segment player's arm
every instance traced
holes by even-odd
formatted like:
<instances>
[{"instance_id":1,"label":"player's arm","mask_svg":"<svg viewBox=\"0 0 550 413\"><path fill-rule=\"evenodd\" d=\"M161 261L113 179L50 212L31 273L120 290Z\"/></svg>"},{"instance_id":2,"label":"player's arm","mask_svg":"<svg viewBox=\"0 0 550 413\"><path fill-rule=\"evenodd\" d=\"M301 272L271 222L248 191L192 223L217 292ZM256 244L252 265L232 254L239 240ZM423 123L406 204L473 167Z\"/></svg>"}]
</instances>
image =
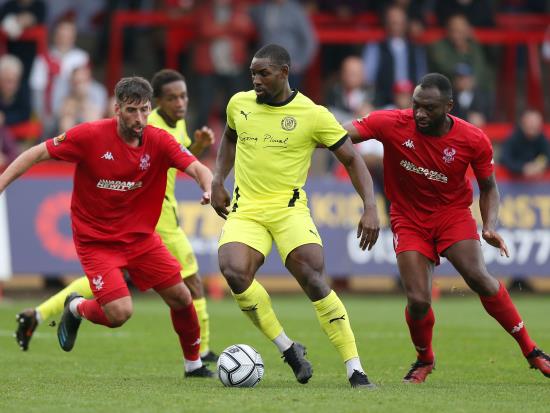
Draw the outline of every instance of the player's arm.
<instances>
[{"instance_id":1,"label":"player's arm","mask_svg":"<svg viewBox=\"0 0 550 413\"><path fill-rule=\"evenodd\" d=\"M194 161L186 168L184 172L195 180L203 191L201 202L204 205L210 203L210 196L212 189L212 179L213 177L210 169L198 161Z\"/></svg>"},{"instance_id":2,"label":"player's arm","mask_svg":"<svg viewBox=\"0 0 550 413\"><path fill-rule=\"evenodd\" d=\"M500 200L500 196L494 173L489 176L478 180L478 184L480 192L479 204L483 225L482 232L482 236L487 243L500 250L500 255L509 257L509 253L506 244L496 230L498 218L498 213Z\"/></svg>"},{"instance_id":3,"label":"player's arm","mask_svg":"<svg viewBox=\"0 0 550 413\"><path fill-rule=\"evenodd\" d=\"M46 143L44 142L26 150L13 161L0 176L0 194L6 189L9 184L23 174L35 164L45 160L52 159L46 147Z\"/></svg>"},{"instance_id":4,"label":"player's arm","mask_svg":"<svg viewBox=\"0 0 550 413\"><path fill-rule=\"evenodd\" d=\"M219 216L226 219L229 212L227 208L230 204L230 195L224 186L225 179L233 167L235 160L237 137L237 132L226 125L225 131L221 141L217 156L216 163L212 185L212 194L211 205Z\"/></svg>"},{"instance_id":5,"label":"player's arm","mask_svg":"<svg viewBox=\"0 0 550 413\"><path fill-rule=\"evenodd\" d=\"M364 250L366 248L371 249L377 241L379 233L379 222L374 194L373 184L371 176L361 156L355 151L351 142L349 139L345 139L344 143L340 145L337 149L333 150L334 154L346 169L357 192L363 201L364 207L364 211L358 226L357 234L357 238L361 238L360 243L360 247Z\"/></svg>"},{"instance_id":6,"label":"player's arm","mask_svg":"<svg viewBox=\"0 0 550 413\"><path fill-rule=\"evenodd\" d=\"M195 130L193 143L189 146L189 150L193 155L197 157L201 155L203 151L215 143L214 132L208 126L204 126L200 129Z\"/></svg>"}]
</instances>

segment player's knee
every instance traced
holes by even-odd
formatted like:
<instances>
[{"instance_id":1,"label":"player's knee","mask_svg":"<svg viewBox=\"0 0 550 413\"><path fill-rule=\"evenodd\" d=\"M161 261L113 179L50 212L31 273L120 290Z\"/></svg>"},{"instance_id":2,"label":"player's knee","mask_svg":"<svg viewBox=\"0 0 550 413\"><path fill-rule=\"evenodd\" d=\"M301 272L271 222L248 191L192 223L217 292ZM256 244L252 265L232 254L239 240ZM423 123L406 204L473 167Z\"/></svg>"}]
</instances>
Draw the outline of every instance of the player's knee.
<instances>
[{"instance_id":1,"label":"player's knee","mask_svg":"<svg viewBox=\"0 0 550 413\"><path fill-rule=\"evenodd\" d=\"M125 304L127 305L122 305L110 308L105 310L106 317L110 322L112 327L114 328L122 326L131 317L133 313L133 309L131 304Z\"/></svg>"},{"instance_id":2,"label":"player's knee","mask_svg":"<svg viewBox=\"0 0 550 413\"><path fill-rule=\"evenodd\" d=\"M198 299L204 297L204 291L202 281L198 274L196 274L185 278L184 280L185 284L189 290L191 295L192 299Z\"/></svg>"},{"instance_id":3,"label":"player's knee","mask_svg":"<svg viewBox=\"0 0 550 413\"><path fill-rule=\"evenodd\" d=\"M408 298L408 309L410 314L415 315L421 316L427 313L431 306L431 298L418 295L409 295Z\"/></svg>"},{"instance_id":4,"label":"player's knee","mask_svg":"<svg viewBox=\"0 0 550 413\"><path fill-rule=\"evenodd\" d=\"M238 293L243 292L251 284L252 277L248 275L246 269L237 264L233 262L220 263L220 269L228 284L233 292Z\"/></svg>"}]
</instances>

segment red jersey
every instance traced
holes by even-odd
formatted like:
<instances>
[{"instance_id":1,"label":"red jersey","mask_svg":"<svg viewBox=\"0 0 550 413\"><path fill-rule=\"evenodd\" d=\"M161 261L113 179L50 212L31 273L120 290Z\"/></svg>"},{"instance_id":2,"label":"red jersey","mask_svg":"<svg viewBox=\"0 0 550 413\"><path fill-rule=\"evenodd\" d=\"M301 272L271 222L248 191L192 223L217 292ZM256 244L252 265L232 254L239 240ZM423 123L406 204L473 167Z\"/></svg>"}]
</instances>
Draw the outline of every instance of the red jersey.
<instances>
[{"instance_id":1,"label":"red jersey","mask_svg":"<svg viewBox=\"0 0 550 413\"><path fill-rule=\"evenodd\" d=\"M493 172L493 150L488 137L478 128L454 116L450 116L453 123L448 133L440 137L425 135L417 130L411 109L404 110L384 110L372 112L368 116L352 122L360 135L366 139L375 138L384 145L384 183L386 195L391 202L392 211L409 217L420 222L443 208L468 208L473 200L473 190L470 181L466 176L467 169L470 164L478 180L490 176Z\"/></svg>"},{"instance_id":2,"label":"red jersey","mask_svg":"<svg viewBox=\"0 0 550 413\"><path fill-rule=\"evenodd\" d=\"M125 143L117 133L117 119L106 119L76 126L65 133L46 142L47 149L52 158L76 163L71 208L72 229L74 238L81 242L118 242L131 243L145 234L152 234L160 214L166 188L167 170L172 167L184 170L197 159L168 133L163 130L147 125L143 132L142 145L138 147L132 147Z\"/></svg>"}]
</instances>

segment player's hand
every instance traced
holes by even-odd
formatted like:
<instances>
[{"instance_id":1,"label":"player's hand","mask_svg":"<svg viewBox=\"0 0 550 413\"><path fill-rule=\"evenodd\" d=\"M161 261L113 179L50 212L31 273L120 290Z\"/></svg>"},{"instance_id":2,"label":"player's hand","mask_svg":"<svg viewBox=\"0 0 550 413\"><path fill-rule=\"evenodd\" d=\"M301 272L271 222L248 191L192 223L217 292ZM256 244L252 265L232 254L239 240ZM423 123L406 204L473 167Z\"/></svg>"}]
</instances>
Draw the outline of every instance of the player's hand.
<instances>
[{"instance_id":1,"label":"player's hand","mask_svg":"<svg viewBox=\"0 0 550 413\"><path fill-rule=\"evenodd\" d=\"M377 211L375 206L367 206L365 209L358 226L357 234L357 238L361 238L360 239L359 245L362 250L368 249L370 251L375 244L378 238L380 226Z\"/></svg>"},{"instance_id":2,"label":"player's hand","mask_svg":"<svg viewBox=\"0 0 550 413\"><path fill-rule=\"evenodd\" d=\"M208 126L204 126L200 129L195 130L194 135L194 141L200 148L205 149L214 144L215 142L214 132Z\"/></svg>"},{"instance_id":3,"label":"player's hand","mask_svg":"<svg viewBox=\"0 0 550 413\"><path fill-rule=\"evenodd\" d=\"M202 195L200 203L202 204L200 205L206 205L210 203L210 200L211 196L209 192L204 192Z\"/></svg>"},{"instance_id":4,"label":"player's hand","mask_svg":"<svg viewBox=\"0 0 550 413\"><path fill-rule=\"evenodd\" d=\"M490 245L500 250L500 255L503 256L510 257L509 252L507 247L503 239L496 231L492 230L483 230L482 235L483 239Z\"/></svg>"},{"instance_id":5,"label":"player's hand","mask_svg":"<svg viewBox=\"0 0 550 413\"><path fill-rule=\"evenodd\" d=\"M230 196L228 192L222 184L217 184L213 181L212 186L211 198L210 202L212 206L218 215L226 220L229 213L228 207L230 204Z\"/></svg>"}]
</instances>

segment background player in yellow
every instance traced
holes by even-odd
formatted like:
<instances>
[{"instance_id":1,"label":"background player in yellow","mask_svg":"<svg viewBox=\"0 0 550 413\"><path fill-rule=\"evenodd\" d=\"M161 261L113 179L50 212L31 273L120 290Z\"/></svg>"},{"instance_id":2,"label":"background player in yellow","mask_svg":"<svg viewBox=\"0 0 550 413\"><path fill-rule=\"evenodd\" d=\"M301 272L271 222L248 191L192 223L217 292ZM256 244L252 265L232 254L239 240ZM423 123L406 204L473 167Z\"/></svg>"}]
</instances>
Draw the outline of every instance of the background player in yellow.
<instances>
[{"instance_id":1,"label":"background player in yellow","mask_svg":"<svg viewBox=\"0 0 550 413\"><path fill-rule=\"evenodd\" d=\"M177 201L174 193L176 177L176 169L171 169L168 173L166 192L161 214L156 230L171 253L175 256L182 266L182 276L191 293L200 324L201 332L201 358L205 361L216 361L218 356L209 349L209 320L202 282L198 272L198 264L190 243L179 224L177 212ZM174 136L176 140L187 147L194 155L198 155L214 142L214 135L211 129L204 127L194 132L194 142L190 139L187 133L185 120L188 104L187 86L183 76L178 72L171 70L161 70L151 79L157 106L148 117L148 123L165 130ZM21 349L26 351L35 328L41 322L60 314L63 310L63 304L67 295L72 292L76 292L85 297L93 297L86 276L74 281L64 289L41 304L34 309L27 309L17 315L18 327L16 333L16 339Z\"/></svg>"},{"instance_id":2,"label":"background player in yellow","mask_svg":"<svg viewBox=\"0 0 550 413\"><path fill-rule=\"evenodd\" d=\"M253 278L269 253L274 239L283 262L313 303L320 324L346 365L347 375L352 387L372 387L361 365L346 308L324 280L324 257L321 240L309 212L306 195L303 190L313 151L320 144L328 147L345 166L357 191L364 203L364 211L358 226L357 236L363 249L372 247L377 240L379 228L371 178L359 154L355 152L346 132L329 112L289 86L290 57L283 47L276 45L266 45L255 54L250 67L254 90L238 93L232 97L227 107L227 124L218 153L211 200L213 207L220 216L227 219L220 238L218 254L220 268L229 285L240 308L251 320L277 347L301 384L307 383L312 375L312 366L305 357L307 349L286 335L273 310L268 292ZM235 183L232 203L223 183L234 165Z\"/></svg>"}]
</instances>

